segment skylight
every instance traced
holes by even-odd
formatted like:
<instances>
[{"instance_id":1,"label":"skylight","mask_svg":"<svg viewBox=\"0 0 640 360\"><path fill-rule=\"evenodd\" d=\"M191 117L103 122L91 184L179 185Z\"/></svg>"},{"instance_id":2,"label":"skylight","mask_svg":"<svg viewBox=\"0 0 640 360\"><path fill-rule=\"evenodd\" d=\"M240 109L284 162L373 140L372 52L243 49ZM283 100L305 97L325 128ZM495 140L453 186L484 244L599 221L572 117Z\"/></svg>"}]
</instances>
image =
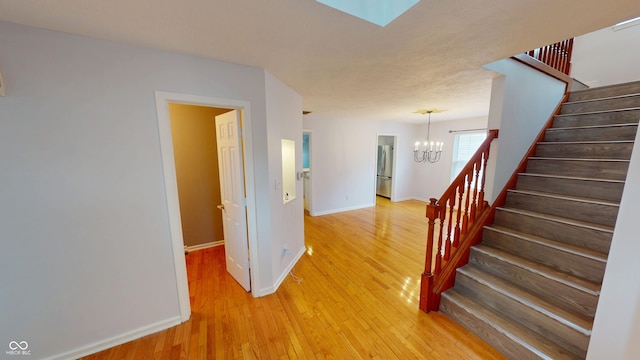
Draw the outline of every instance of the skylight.
<instances>
[{"instance_id":1,"label":"skylight","mask_svg":"<svg viewBox=\"0 0 640 360\"><path fill-rule=\"evenodd\" d=\"M387 25L405 12L419 2L419 0L315 0L318 2L377 25L383 27Z\"/></svg>"}]
</instances>

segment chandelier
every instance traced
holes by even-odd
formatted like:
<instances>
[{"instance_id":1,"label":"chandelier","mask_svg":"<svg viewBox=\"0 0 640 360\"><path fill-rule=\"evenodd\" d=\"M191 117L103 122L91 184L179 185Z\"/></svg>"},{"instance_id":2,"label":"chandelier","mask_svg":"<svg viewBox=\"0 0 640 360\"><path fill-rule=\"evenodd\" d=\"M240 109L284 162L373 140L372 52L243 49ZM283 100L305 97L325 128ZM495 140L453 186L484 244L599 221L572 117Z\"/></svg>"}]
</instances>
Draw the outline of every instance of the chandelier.
<instances>
[{"instance_id":1,"label":"chandelier","mask_svg":"<svg viewBox=\"0 0 640 360\"><path fill-rule=\"evenodd\" d=\"M430 140L430 132L431 114L435 110L420 110L416 112L425 115L423 114L428 114L428 124L426 138L421 147L420 141L416 141L414 145L414 161L420 163L425 162L434 163L440 160L444 143L445 142L434 142Z\"/></svg>"}]
</instances>

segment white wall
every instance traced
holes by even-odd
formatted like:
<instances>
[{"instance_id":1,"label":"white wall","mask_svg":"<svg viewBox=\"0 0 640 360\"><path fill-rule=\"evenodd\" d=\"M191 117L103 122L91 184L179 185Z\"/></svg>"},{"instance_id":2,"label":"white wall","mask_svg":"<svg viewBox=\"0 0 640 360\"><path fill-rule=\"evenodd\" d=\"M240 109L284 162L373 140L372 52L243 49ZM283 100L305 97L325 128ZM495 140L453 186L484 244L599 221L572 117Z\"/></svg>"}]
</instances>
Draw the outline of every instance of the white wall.
<instances>
[{"instance_id":1,"label":"white wall","mask_svg":"<svg viewBox=\"0 0 640 360\"><path fill-rule=\"evenodd\" d=\"M270 288L262 289L261 293L272 293L286 277L288 273L305 251L304 240L304 230L303 187L302 180L296 180L295 184L296 194L296 199L283 204L283 185L281 139L295 140L295 171L302 171L302 97L269 73L265 71L266 77L265 85L267 92L267 122L269 145L269 180L272 185L270 189L271 208L269 212L271 217L272 237L269 250L271 263L268 271L272 276ZM261 263L261 271L267 271L266 264Z\"/></svg>"},{"instance_id":2,"label":"white wall","mask_svg":"<svg viewBox=\"0 0 640 360\"><path fill-rule=\"evenodd\" d=\"M637 257L640 252L640 242L638 238L640 231L640 224L637 217L640 212L640 189L637 185L640 181L640 148L636 145L640 143L640 131L636 135L635 146L632 155L609 255L587 356L588 360L613 359L637 359L640 352L640 288L640 262Z\"/></svg>"},{"instance_id":3,"label":"white wall","mask_svg":"<svg viewBox=\"0 0 640 360\"><path fill-rule=\"evenodd\" d=\"M546 122L564 95L565 87L564 83L541 73L515 60L508 58L487 65L484 67L503 75L494 79L492 90L488 125L489 129L499 129L499 137L492 145L491 155L487 166L486 193L487 200L492 203L498 195Z\"/></svg>"},{"instance_id":4,"label":"white wall","mask_svg":"<svg viewBox=\"0 0 640 360\"><path fill-rule=\"evenodd\" d=\"M572 59L571 76L576 79L592 87L604 86L614 84L640 80L640 67L637 62L640 57L640 47L636 45L640 43L640 25L630 27L616 31L611 27L580 36L575 38Z\"/></svg>"},{"instance_id":5,"label":"white wall","mask_svg":"<svg viewBox=\"0 0 640 360\"><path fill-rule=\"evenodd\" d=\"M434 141L445 141L443 156L439 162L433 164L415 163L413 159L414 144L416 140L424 140L427 129L426 123L418 125L393 122L345 121L340 119L314 118L311 114L304 117L304 128L313 130L311 155L312 159L313 199L314 215L318 215L366 207L374 206L377 147L377 135L393 135L398 138L394 154L394 163L395 173L393 178L392 201L415 199L426 201L431 197L439 198L449 185L454 135L448 130L457 130L483 128L487 126L487 118L476 118L442 122L432 120L431 137Z\"/></svg>"},{"instance_id":6,"label":"white wall","mask_svg":"<svg viewBox=\"0 0 640 360\"><path fill-rule=\"evenodd\" d=\"M26 340L34 358L75 358L88 351L170 326L180 320L168 219L154 90L244 101L251 103L251 121L253 168L247 170L256 177L250 193L255 194L257 241L263 248L259 255L260 271L257 289L273 288L278 273L271 267L281 259L271 259L272 226L270 212L279 207L271 203L271 179L279 169L270 169L273 158L281 155L270 153L272 140L267 138L267 121L283 129L299 121L299 117L274 118L282 114L270 109L290 101L282 111L287 115L301 110L299 97L289 90L282 90L276 80L260 69L120 44L0 22L0 57L7 93L0 101L0 278L0 343ZM283 135L277 130L278 141Z\"/></svg>"},{"instance_id":7,"label":"white wall","mask_svg":"<svg viewBox=\"0 0 640 360\"><path fill-rule=\"evenodd\" d=\"M377 145L377 135L392 135L397 136L394 167L396 172L393 181L392 200L397 201L412 198L410 181L412 176L411 155L413 140L412 125L389 122L373 122L365 120L349 120L326 118L318 118L311 114L304 116L303 124L305 129L312 131L311 150L311 188L312 206L311 215L319 215L373 206L375 205L375 192Z\"/></svg>"}]
</instances>

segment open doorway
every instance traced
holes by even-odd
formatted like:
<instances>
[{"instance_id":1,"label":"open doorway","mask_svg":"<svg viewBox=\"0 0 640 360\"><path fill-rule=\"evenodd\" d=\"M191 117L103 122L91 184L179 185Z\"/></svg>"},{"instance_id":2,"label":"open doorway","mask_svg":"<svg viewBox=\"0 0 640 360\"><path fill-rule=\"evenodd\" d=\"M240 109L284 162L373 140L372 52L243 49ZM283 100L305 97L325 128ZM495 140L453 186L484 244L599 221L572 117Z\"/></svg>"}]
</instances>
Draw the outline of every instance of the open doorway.
<instances>
[{"instance_id":1,"label":"open doorway","mask_svg":"<svg viewBox=\"0 0 640 360\"><path fill-rule=\"evenodd\" d=\"M174 103L170 103L169 108L179 201L183 239L186 251L192 251L214 246L223 245L224 241L223 224L221 211L216 207L221 203L218 158L214 118L231 110L227 109Z\"/></svg>"},{"instance_id":2,"label":"open doorway","mask_svg":"<svg viewBox=\"0 0 640 360\"><path fill-rule=\"evenodd\" d=\"M241 124L241 111L233 109L210 107L176 103L168 103L169 111L183 239L187 256L190 251L203 249L218 245L224 245L224 262L228 273L247 291L251 291L246 223L246 211L243 201L245 197L244 172L241 157L243 152L241 139L238 135Z\"/></svg>"},{"instance_id":3,"label":"open doorway","mask_svg":"<svg viewBox=\"0 0 640 360\"><path fill-rule=\"evenodd\" d=\"M377 140L377 159L375 184L376 198L377 199L381 197L391 200L393 199L394 190L395 160L396 136L392 135L378 135Z\"/></svg>"},{"instance_id":4,"label":"open doorway","mask_svg":"<svg viewBox=\"0 0 640 360\"><path fill-rule=\"evenodd\" d=\"M313 209L312 188L312 175L311 168L312 164L311 157L311 153L312 131L308 130L303 130L303 155L302 159L303 165L303 201L305 214L314 215Z\"/></svg>"},{"instance_id":5,"label":"open doorway","mask_svg":"<svg viewBox=\"0 0 640 360\"><path fill-rule=\"evenodd\" d=\"M245 101L232 100L163 92L157 91L156 96L156 102L164 178L171 239L171 245L174 261L181 321L186 322L190 316L189 292L184 253L184 246L178 189L169 107L173 103L227 109L234 109L242 111L242 127L237 129L237 135L241 140L243 148L241 160L247 170L241 180L246 188L246 198L241 200L246 203L246 211L247 222L246 231L249 255L256 270L251 272L251 282L254 286L258 286L259 274L257 270L259 266L257 252L257 221L255 213L255 200L252 147L251 132L251 117L250 104Z\"/></svg>"}]
</instances>

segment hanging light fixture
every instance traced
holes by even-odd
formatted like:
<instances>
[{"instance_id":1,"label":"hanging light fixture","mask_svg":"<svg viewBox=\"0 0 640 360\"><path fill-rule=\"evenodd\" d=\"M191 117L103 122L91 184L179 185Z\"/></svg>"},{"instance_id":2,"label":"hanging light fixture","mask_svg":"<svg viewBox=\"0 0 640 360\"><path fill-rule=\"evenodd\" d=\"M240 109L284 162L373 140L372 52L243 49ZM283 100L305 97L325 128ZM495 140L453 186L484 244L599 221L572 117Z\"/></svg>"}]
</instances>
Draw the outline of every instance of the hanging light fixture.
<instances>
[{"instance_id":1,"label":"hanging light fixture","mask_svg":"<svg viewBox=\"0 0 640 360\"><path fill-rule=\"evenodd\" d=\"M424 162L434 163L440 160L444 143L445 142L435 142L430 139L430 132L431 114L436 110L419 110L415 113L428 114L428 124L426 138L421 147L420 141L416 141L414 145L414 161L419 163Z\"/></svg>"}]
</instances>

